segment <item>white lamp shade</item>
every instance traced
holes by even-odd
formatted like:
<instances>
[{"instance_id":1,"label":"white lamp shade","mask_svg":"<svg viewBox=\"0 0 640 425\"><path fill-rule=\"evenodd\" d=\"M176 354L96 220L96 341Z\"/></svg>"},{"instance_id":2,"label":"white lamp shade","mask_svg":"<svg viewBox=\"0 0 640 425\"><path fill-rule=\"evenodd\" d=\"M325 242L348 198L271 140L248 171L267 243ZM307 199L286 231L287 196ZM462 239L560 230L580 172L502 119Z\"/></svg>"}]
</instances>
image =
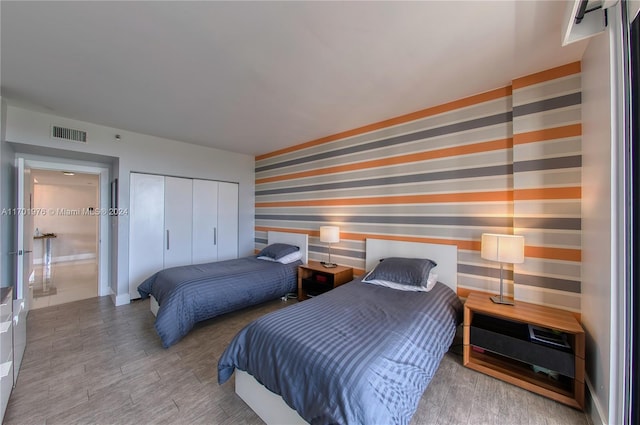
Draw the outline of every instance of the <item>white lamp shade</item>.
<instances>
[{"instance_id":1,"label":"white lamp shade","mask_svg":"<svg viewBox=\"0 0 640 425\"><path fill-rule=\"evenodd\" d=\"M488 260L506 263L524 263L524 237L522 236L484 233L486 234L482 234L481 247L481 257Z\"/></svg>"},{"instance_id":2,"label":"white lamp shade","mask_svg":"<svg viewBox=\"0 0 640 425\"><path fill-rule=\"evenodd\" d=\"M340 241L340 232L339 227L335 226L320 226L320 241L327 243L336 243Z\"/></svg>"}]
</instances>

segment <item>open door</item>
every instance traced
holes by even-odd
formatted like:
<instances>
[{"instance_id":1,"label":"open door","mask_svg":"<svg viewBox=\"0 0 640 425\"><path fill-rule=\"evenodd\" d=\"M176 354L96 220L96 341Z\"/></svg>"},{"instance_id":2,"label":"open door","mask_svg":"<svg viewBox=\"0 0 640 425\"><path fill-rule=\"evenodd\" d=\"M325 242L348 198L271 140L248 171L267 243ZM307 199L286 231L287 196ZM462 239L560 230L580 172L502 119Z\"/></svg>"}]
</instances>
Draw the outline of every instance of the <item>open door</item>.
<instances>
[{"instance_id":1,"label":"open door","mask_svg":"<svg viewBox=\"0 0 640 425\"><path fill-rule=\"evenodd\" d=\"M26 167L23 158L17 158L17 204L16 216L17 220L16 281L15 292L16 296L13 307L14 321L13 335L14 339L14 381L16 381L26 345L26 320L30 303L30 279L34 274L32 253L33 249L33 182L30 169Z\"/></svg>"}]
</instances>

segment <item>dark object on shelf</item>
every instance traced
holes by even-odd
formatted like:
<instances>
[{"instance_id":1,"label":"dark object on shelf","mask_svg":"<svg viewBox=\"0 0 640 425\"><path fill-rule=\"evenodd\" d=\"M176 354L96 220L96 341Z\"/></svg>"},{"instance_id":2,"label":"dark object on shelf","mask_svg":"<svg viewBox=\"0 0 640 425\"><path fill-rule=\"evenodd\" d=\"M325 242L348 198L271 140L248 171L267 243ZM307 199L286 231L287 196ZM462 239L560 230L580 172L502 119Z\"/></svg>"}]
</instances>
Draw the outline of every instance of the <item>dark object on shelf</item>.
<instances>
[{"instance_id":1,"label":"dark object on shelf","mask_svg":"<svg viewBox=\"0 0 640 425\"><path fill-rule=\"evenodd\" d=\"M473 317L470 329L470 344L503 356L529 364L545 368L571 378L575 378L575 358L570 349L554 347L530 341L528 324L497 318L476 313Z\"/></svg>"},{"instance_id":2,"label":"dark object on shelf","mask_svg":"<svg viewBox=\"0 0 640 425\"><path fill-rule=\"evenodd\" d=\"M333 289L332 284L327 284L326 279L323 283L318 280L314 279L303 279L302 282L303 288L308 296L319 295L332 289Z\"/></svg>"},{"instance_id":3,"label":"dark object on shelf","mask_svg":"<svg viewBox=\"0 0 640 425\"><path fill-rule=\"evenodd\" d=\"M529 331L530 341L553 347L570 351L572 349L568 343L566 334L560 332L556 332L550 329L540 327L533 325L528 325Z\"/></svg>"}]
</instances>

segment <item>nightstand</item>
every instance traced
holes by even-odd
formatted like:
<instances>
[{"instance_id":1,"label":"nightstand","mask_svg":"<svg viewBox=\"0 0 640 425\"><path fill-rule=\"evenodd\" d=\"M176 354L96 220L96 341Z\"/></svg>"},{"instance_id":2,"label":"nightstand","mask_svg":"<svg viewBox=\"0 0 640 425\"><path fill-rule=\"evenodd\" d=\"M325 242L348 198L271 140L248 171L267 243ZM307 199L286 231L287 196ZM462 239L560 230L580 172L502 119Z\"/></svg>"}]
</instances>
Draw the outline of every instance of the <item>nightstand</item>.
<instances>
[{"instance_id":1,"label":"nightstand","mask_svg":"<svg viewBox=\"0 0 640 425\"><path fill-rule=\"evenodd\" d=\"M512 306L493 303L487 294L470 293L464 306L463 351L463 364L470 368L578 409L584 409L585 332L571 312L518 301Z\"/></svg>"},{"instance_id":2,"label":"nightstand","mask_svg":"<svg viewBox=\"0 0 640 425\"><path fill-rule=\"evenodd\" d=\"M328 291L338 286L353 280L353 267L339 266L332 268L326 268L320 262L314 261L309 261L308 263L298 267L298 300L301 301Z\"/></svg>"}]
</instances>

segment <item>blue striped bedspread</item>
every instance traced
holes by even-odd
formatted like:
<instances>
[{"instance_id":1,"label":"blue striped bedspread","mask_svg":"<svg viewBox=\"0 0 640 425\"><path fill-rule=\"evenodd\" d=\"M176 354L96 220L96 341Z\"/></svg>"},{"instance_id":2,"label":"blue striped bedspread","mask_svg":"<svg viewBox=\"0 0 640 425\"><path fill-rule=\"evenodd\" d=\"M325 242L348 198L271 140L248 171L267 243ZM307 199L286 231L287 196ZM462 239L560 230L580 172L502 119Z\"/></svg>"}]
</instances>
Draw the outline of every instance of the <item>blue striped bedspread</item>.
<instances>
[{"instance_id":1,"label":"blue striped bedspread","mask_svg":"<svg viewBox=\"0 0 640 425\"><path fill-rule=\"evenodd\" d=\"M294 292L297 287L297 268L301 261L288 264L259 260L254 256L230 260L169 268L156 273L140 284L137 288L143 299L152 294L159 304L155 325L156 330L165 348L175 344L187 334L196 323L243 308L278 298L290 292Z\"/></svg>"},{"instance_id":2,"label":"blue striped bedspread","mask_svg":"<svg viewBox=\"0 0 640 425\"><path fill-rule=\"evenodd\" d=\"M310 424L408 424L427 386L433 377L444 354L449 348L461 319L462 305L455 292L440 282L429 292L406 292L365 283L355 280L327 293L266 315L249 324L236 335L218 361L218 381L221 385L230 378L235 368L248 372L268 389L278 394Z\"/></svg>"}]
</instances>

